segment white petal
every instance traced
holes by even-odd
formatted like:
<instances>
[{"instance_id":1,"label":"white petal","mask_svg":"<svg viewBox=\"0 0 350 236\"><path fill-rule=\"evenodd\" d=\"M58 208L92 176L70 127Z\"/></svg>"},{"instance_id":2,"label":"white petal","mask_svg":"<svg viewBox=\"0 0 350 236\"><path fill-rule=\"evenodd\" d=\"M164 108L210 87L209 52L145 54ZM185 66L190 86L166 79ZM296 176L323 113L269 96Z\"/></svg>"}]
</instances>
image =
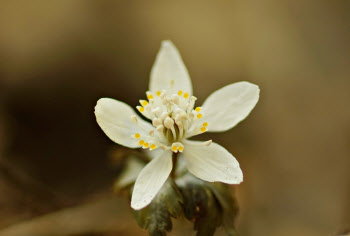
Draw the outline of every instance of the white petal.
<instances>
[{"instance_id":1,"label":"white petal","mask_svg":"<svg viewBox=\"0 0 350 236\"><path fill-rule=\"evenodd\" d=\"M138 210L143 208L150 204L153 199L157 194L167 179L172 169L172 151L164 151L161 155L153 159L141 172L137 178L132 195L131 206L133 209Z\"/></svg>"},{"instance_id":2,"label":"white petal","mask_svg":"<svg viewBox=\"0 0 350 236\"><path fill-rule=\"evenodd\" d=\"M161 148L158 148L154 150L146 149L148 150L144 150L145 155L148 155L146 156L150 158L148 159L152 159L151 160L157 157L162 153L165 151Z\"/></svg>"},{"instance_id":3,"label":"white petal","mask_svg":"<svg viewBox=\"0 0 350 236\"><path fill-rule=\"evenodd\" d=\"M187 167L190 173L203 180L210 182L221 182L231 184L240 184L243 180L243 174L241 170L238 162L233 155L229 153L226 149L219 145L213 142L208 146L204 145L203 142L193 141L188 141L188 140L184 142L185 146L184 150L183 155L186 161Z\"/></svg>"},{"instance_id":4,"label":"white petal","mask_svg":"<svg viewBox=\"0 0 350 236\"><path fill-rule=\"evenodd\" d=\"M181 89L184 93L187 92L191 97L192 93L192 85L190 77L188 72L186 68L178 51L171 41L167 40L162 42L160 50L157 55L156 59L151 71L150 82L149 87L151 92L166 90L170 93L176 93Z\"/></svg>"},{"instance_id":5,"label":"white petal","mask_svg":"<svg viewBox=\"0 0 350 236\"><path fill-rule=\"evenodd\" d=\"M246 118L259 100L259 87L255 85L248 82L238 82L226 86L214 92L207 98L202 107L203 118L209 123L208 131L214 132L218 132L223 131L230 129L236 125L241 121Z\"/></svg>"},{"instance_id":6,"label":"white petal","mask_svg":"<svg viewBox=\"0 0 350 236\"><path fill-rule=\"evenodd\" d=\"M146 122L139 117L130 106L120 101L108 98L99 99L95 108L95 114L97 122L107 136L113 141L121 145L131 148L135 148L140 147L138 140L133 137L138 132L141 136L148 135L148 131L154 127L151 124ZM136 116L138 121L137 124L131 120L131 116Z\"/></svg>"}]
</instances>

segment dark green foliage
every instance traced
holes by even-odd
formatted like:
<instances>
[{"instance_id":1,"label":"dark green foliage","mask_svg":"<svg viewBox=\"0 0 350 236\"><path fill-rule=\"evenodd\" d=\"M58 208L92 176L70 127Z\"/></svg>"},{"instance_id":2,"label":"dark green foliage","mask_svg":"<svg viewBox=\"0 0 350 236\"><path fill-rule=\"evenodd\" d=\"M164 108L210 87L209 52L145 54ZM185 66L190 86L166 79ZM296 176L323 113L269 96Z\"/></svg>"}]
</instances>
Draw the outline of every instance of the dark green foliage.
<instances>
[{"instance_id":1,"label":"dark green foliage","mask_svg":"<svg viewBox=\"0 0 350 236\"><path fill-rule=\"evenodd\" d=\"M187 173L176 179L176 184L170 176L159 192L150 204L146 207L138 211L133 211L135 219L140 227L148 231L151 236L161 236L165 235L172 230L172 218L177 218L183 215L194 224L194 228L198 236L209 236L213 235L218 227L223 226L227 234L231 236L237 236L234 226L234 222L238 212L238 206L232 193L232 188L228 185L220 183L211 183L200 180L187 172ZM132 184L122 188L129 191L131 197ZM132 175L132 170L126 173Z\"/></svg>"},{"instance_id":2,"label":"dark green foliage","mask_svg":"<svg viewBox=\"0 0 350 236\"><path fill-rule=\"evenodd\" d=\"M184 213L186 218L194 222L194 228L197 232L197 235L203 236L208 235L208 236L213 235L217 227L221 225L222 221L220 210L217 206L216 200L210 190L206 187L198 185L190 184L180 189L184 198Z\"/></svg>"},{"instance_id":3,"label":"dark green foliage","mask_svg":"<svg viewBox=\"0 0 350 236\"><path fill-rule=\"evenodd\" d=\"M182 213L182 204L183 200L181 195L176 188L175 184L169 179L164 185L160 191L150 205L143 209L138 211L133 211L136 220L139 226L144 229L148 229L150 235L155 236L159 236L166 235L166 231L171 231L172 225L171 217L175 218L179 217Z\"/></svg>"},{"instance_id":4,"label":"dark green foliage","mask_svg":"<svg viewBox=\"0 0 350 236\"><path fill-rule=\"evenodd\" d=\"M179 188L184 198L184 204L183 208L185 217L189 220L194 222L194 228L197 232L197 236L209 236L213 235L217 227L223 225L228 235L237 235L234 226L234 220L238 211L237 205L230 191L228 186L220 183L209 183L198 180L197 181L189 182Z\"/></svg>"},{"instance_id":5,"label":"dark green foliage","mask_svg":"<svg viewBox=\"0 0 350 236\"><path fill-rule=\"evenodd\" d=\"M194 223L194 230L196 230L198 236L209 236L213 235L218 227L223 226L227 234L231 236L237 236L234 226L234 221L238 212L238 206L229 186L221 183L211 183L205 182L191 176L177 186L170 178L165 184L150 205L143 209L138 211L134 211L135 218L140 227L148 230L151 236L159 236L166 235L166 232L170 232L172 228L172 224L171 217L176 218L183 215L189 220Z\"/></svg>"},{"instance_id":6,"label":"dark green foliage","mask_svg":"<svg viewBox=\"0 0 350 236\"><path fill-rule=\"evenodd\" d=\"M239 208L235 198L233 194L231 194L230 187L230 186L225 184L219 183L207 183L216 199L219 204L222 211L221 213L222 215L222 224L225 229L227 234L231 236L235 236L238 235L235 229L234 224L235 219L238 214Z\"/></svg>"}]
</instances>

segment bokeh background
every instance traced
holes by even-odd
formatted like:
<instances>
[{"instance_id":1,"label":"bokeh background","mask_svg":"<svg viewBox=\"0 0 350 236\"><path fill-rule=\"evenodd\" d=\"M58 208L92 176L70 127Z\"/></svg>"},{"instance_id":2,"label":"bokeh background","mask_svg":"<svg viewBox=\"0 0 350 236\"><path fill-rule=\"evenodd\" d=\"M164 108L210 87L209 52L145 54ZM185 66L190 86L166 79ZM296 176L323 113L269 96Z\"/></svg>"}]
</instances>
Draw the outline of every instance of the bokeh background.
<instances>
[{"instance_id":1,"label":"bokeh background","mask_svg":"<svg viewBox=\"0 0 350 236\"><path fill-rule=\"evenodd\" d=\"M76 211L81 206L105 203L104 198L109 199L112 184L120 169L110 156L111 150L117 147L105 136L96 123L93 111L97 100L102 97L112 97L136 106L147 90L150 70L162 40L169 39L178 47L189 70L199 105L213 91L227 84L239 81L249 81L261 87L260 101L249 117L232 130L222 134L206 135L225 147L238 158L245 175L245 181L236 188L240 209L237 225L239 233L244 236L268 235L307 236L334 235L347 230L350 225L350 40L350 1L296 1L292 0L228 1L113 1L107 0L15 1L3 0L0 6L0 235L29 234L27 222L45 221L47 214L58 211L63 214L65 225L55 232L64 235L63 228L83 220L88 213L79 215ZM121 197L117 205L105 207L111 211L95 211L95 220L86 225L97 225L93 232L74 232L74 235L148 235L137 227L129 211L127 200ZM174 235L192 235L190 227L175 223ZM78 223L80 228L88 227Z\"/></svg>"}]
</instances>

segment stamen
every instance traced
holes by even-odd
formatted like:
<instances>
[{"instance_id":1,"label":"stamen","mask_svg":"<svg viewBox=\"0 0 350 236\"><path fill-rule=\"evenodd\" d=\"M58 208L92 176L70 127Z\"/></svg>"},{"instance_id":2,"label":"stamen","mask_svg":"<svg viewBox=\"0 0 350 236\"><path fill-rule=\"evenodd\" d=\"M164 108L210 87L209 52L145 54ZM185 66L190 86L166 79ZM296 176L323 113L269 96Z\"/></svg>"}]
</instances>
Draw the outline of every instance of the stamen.
<instances>
[{"instance_id":1,"label":"stamen","mask_svg":"<svg viewBox=\"0 0 350 236\"><path fill-rule=\"evenodd\" d=\"M146 95L149 100L154 98L153 95L153 93L152 93L148 91L147 90Z\"/></svg>"},{"instance_id":2,"label":"stamen","mask_svg":"<svg viewBox=\"0 0 350 236\"><path fill-rule=\"evenodd\" d=\"M176 146L172 146L172 150L173 152L177 152L177 147Z\"/></svg>"},{"instance_id":3,"label":"stamen","mask_svg":"<svg viewBox=\"0 0 350 236\"><path fill-rule=\"evenodd\" d=\"M183 145L181 144L183 143L177 142L176 142L172 144L172 151L176 153L179 151L182 152L184 149Z\"/></svg>"},{"instance_id":4,"label":"stamen","mask_svg":"<svg viewBox=\"0 0 350 236\"><path fill-rule=\"evenodd\" d=\"M145 109L143 108L145 107L137 106L137 108L140 112L144 112Z\"/></svg>"},{"instance_id":5,"label":"stamen","mask_svg":"<svg viewBox=\"0 0 350 236\"><path fill-rule=\"evenodd\" d=\"M195 102L197 99L195 96L191 96L190 101L190 102L186 104L186 112L188 113L193 109Z\"/></svg>"},{"instance_id":6,"label":"stamen","mask_svg":"<svg viewBox=\"0 0 350 236\"><path fill-rule=\"evenodd\" d=\"M190 113L190 112L192 108L191 109L191 104L189 103L187 103L185 107L186 108L186 112L189 113Z\"/></svg>"},{"instance_id":7,"label":"stamen","mask_svg":"<svg viewBox=\"0 0 350 236\"><path fill-rule=\"evenodd\" d=\"M174 87L170 91L162 90L151 92L147 90L146 95L147 99L139 101L141 105L136 107L143 115L152 121L154 128L150 129L145 127L140 123L138 121L139 117L135 115L131 116L131 120L142 130L142 133L132 133L131 136L143 148L153 150L159 148L166 150L171 150L176 153L185 151L182 143L180 143L183 139L195 135L206 132L209 125L204 118L202 122L198 122L197 120L205 117L201 107L195 107L196 98L183 90L174 91ZM207 141L204 145L210 145L211 141ZM174 79L171 83L175 83Z\"/></svg>"},{"instance_id":8,"label":"stamen","mask_svg":"<svg viewBox=\"0 0 350 236\"><path fill-rule=\"evenodd\" d=\"M143 106L147 106L148 104L149 103L145 100L140 100L140 104Z\"/></svg>"}]
</instances>

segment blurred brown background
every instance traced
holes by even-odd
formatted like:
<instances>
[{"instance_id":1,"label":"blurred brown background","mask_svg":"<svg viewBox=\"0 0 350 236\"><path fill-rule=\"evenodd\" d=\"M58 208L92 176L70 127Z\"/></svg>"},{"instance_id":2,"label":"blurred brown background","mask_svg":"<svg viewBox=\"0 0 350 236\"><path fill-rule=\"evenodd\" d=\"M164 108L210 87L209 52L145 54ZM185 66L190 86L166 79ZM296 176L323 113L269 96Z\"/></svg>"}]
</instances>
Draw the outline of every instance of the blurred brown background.
<instances>
[{"instance_id":1,"label":"blurred brown background","mask_svg":"<svg viewBox=\"0 0 350 236\"><path fill-rule=\"evenodd\" d=\"M231 1L113 1L106 0L18 1L3 0L0 5L0 230L57 210L76 206L108 193L119 169L111 164L107 154L115 145L105 136L96 123L93 110L97 100L102 97L112 97L136 106L147 89L150 70L162 39L171 39L179 49L192 77L195 95L200 103L213 91L227 84L244 80L259 84L262 96L257 106L248 118L232 130L222 134L206 134L237 156L245 175L245 181L236 188L241 209L237 225L242 236L266 235L273 236L287 235L310 236L333 235L350 227L350 64L350 1L295 1L291 0ZM147 235L144 231L138 229L129 212L127 200L121 200L116 209L119 217L113 224L118 235ZM177 232L181 232L182 225L176 225Z\"/></svg>"}]
</instances>

